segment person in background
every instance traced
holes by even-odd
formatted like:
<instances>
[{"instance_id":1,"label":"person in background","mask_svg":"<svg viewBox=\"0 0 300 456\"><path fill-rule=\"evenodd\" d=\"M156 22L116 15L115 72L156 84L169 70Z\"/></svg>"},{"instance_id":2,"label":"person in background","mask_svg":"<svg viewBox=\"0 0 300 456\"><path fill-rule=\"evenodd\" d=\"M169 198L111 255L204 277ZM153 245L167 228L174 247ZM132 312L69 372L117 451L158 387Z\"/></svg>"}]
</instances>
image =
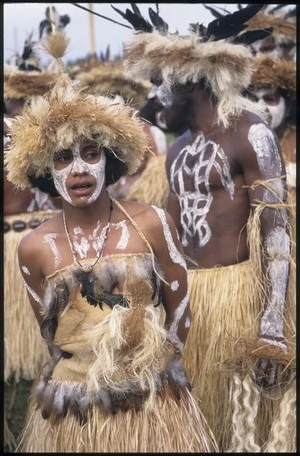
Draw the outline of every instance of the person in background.
<instances>
[{"instance_id":1,"label":"person in background","mask_svg":"<svg viewBox=\"0 0 300 456\"><path fill-rule=\"evenodd\" d=\"M124 50L124 65L129 78L150 78L156 87L156 97L162 107L161 116L170 130L186 121L189 129L177 139L168 151L166 165L170 188L167 209L174 219L187 260L189 288L193 320L184 352L185 359L194 370L192 382L208 422L217 438L220 451L238 452L265 451L295 451L296 439L295 382L295 302L291 297L295 288L284 162L278 138L267 123L263 108L242 95L251 81L252 67L249 46L270 35L270 30L249 31L246 25L264 5L250 5L236 12L214 20L206 27L200 23L190 24L190 35L184 36L169 33L167 23L149 7L149 15L153 25L142 17L136 5L121 15L131 23L137 32L126 44Z\"/></svg>"},{"instance_id":2,"label":"person in background","mask_svg":"<svg viewBox=\"0 0 300 456\"><path fill-rule=\"evenodd\" d=\"M160 128L152 124L149 118L147 95L151 86L150 81L142 80L137 82L130 79L125 76L122 60L111 61L110 59L104 61L95 61L90 64L87 62L79 69L78 67L73 77L80 81L81 86L87 90L91 94L96 95L96 94L109 96L114 95L120 95L128 103L139 112L140 117L144 120L143 125L149 141L149 150L141 163L139 168L133 176L124 176L109 189L112 195L119 198L128 199L132 187L142 174L149 161L152 158L166 153L167 147L167 142L165 134Z\"/></svg>"},{"instance_id":3,"label":"person in background","mask_svg":"<svg viewBox=\"0 0 300 456\"><path fill-rule=\"evenodd\" d=\"M247 95L260 104L267 110L269 124L276 134L280 141L287 174L287 184L293 204L296 204L296 120L294 115L296 102L296 65L294 61L270 57L266 55L255 59L254 66L255 70L252 76L250 85L247 89Z\"/></svg>"},{"instance_id":4,"label":"person in background","mask_svg":"<svg viewBox=\"0 0 300 456\"><path fill-rule=\"evenodd\" d=\"M4 193L3 197L4 229L4 368L5 424L4 441L5 449L13 450L16 444L16 438L21 430L33 381L47 359L47 348L40 336L40 330L31 307L28 302L27 294L19 268L17 252L20 239L62 209L60 197L52 197L40 189L34 186L25 190L17 189L7 178L7 172L4 167ZM24 106L35 102L36 97L43 95L48 91L57 78L57 71L42 66L37 50L38 41L34 41L34 32L31 32L25 41L22 52L12 57L12 63L4 63L3 74L4 106L4 149L9 153L11 137L10 130L13 119L21 114Z\"/></svg>"},{"instance_id":5,"label":"person in background","mask_svg":"<svg viewBox=\"0 0 300 456\"><path fill-rule=\"evenodd\" d=\"M73 453L112 452L204 452L217 451L217 447L193 395L181 359L190 324L190 316L186 266L173 220L166 211L140 203L116 200L106 189L123 175L135 172L148 148L148 141L141 120L122 99L86 94L65 74L61 74L50 92L25 109L12 123L12 145L5 157L9 180L18 187L24 188L45 181L49 189L61 195L63 209L22 239L18 248L19 265L28 293L28 297L48 347L50 358L39 374L34 388L26 425L22 433L17 450L24 452L69 452ZM55 48L64 49L65 35L56 33L48 48L50 54L60 58L51 46L57 41Z\"/></svg>"}]
</instances>

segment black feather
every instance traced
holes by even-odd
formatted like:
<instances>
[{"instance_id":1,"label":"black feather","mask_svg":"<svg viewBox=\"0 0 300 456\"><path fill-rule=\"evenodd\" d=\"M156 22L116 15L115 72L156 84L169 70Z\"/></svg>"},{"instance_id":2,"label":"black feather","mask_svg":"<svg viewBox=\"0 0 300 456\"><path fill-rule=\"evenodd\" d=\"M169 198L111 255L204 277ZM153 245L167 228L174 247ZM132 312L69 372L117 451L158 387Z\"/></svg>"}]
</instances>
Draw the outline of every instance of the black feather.
<instances>
[{"instance_id":1,"label":"black feather","mask_svg":"<svg viewBox=\"0 0 300 456\"><path fill-rule=\"evenodd\" d=\"M273 29L271 28L266 28L268 29L258 30L253 30L246 32L243 34L235 38L233 41L234 44L240 44L249 45L255 42L255 41L264 39L272 34Z\"/></svg>"},{"instance_id":2,"label":"black feather","mask_svg":"<svg viewBox=\"0 0 300 456\"><path fill-rule=\"evenodd\" d=\"M211 12L214 17L218 19L219 18L224 17L222 16L224 15L219 12L214 8L210 6L208 6L205 4L202 5Z\"/></svg>"},{"instance_id":3,"label":"black feather","mask_svg":"<svg viewBox=\"0 0 300 456\"><path fill-rule=\"evenodd\" d=\"M138 17L143 18L141 13L139 9L135 3L132 3L130 4L131 6L134 14L135 13Z\"/></svg>"},{"instance_id":4,"label":"black feather","mask_svg":"<svg viewBox=\"0 0 300 456\"><path fill-rule=\"evenodd\" d=\"M220 39L224 39L224 35L227 38L234 36L242 30L244 29L243 24L260 11L265 5L259 4L251 4L246 7L242 9L231 14L226 15L209 23L207 27L207 36L215 41Z\"/></svg>"},{"instance_id":5,"label":"black feather","mask_svg":"<svg viewBox=\"0 0 300 456\"><path fill-rule=\"evenodd\" d=\"M163 36L164 35L168 33L168 24L161 18L157 12L155 12L150 6L149 11L149 16L156 30L160 32Z\"/></svg>"},{"instance_id":6,"label":"black feather","mask_svg":"<svg viewBox=\"0 0 300 456\"><path fill-rule=\"evenodd\" d=\"M139 15L131 11L127 8L124 14L121 10L120 10L112 5L111 6L112 8L126 20L132 25L135 30L152 33L153 29L153 28L150 23L141 16L139 11Z\"/></svg>"},{"instance_id":7,"label":"black feather","mask_svg":"<svg viewBox=\"0 0 300 456\"><path fill-rule=\"evenodd\" d=\"M201 37L205 38L206 36L207 31L206 27L202 24L196 23L192 23L190 24L189 25L189 30L193 33Z\"/></svg>"}]
</instances>

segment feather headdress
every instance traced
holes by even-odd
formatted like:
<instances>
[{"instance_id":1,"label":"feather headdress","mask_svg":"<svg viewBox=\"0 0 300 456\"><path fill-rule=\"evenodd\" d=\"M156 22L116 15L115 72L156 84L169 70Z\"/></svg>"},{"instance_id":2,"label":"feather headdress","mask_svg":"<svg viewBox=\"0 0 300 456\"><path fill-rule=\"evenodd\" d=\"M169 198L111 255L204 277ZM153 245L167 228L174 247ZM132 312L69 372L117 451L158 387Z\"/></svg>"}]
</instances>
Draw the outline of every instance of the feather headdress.
<instances>
[{"instance_id":1,"label":"feather headdress","mask_svg":"<svg viewBox=\"0 0 300 456\"><path fill-rule=\"evenodd\" d=\"M134 109L126 105L121 97L112 98L85 94L76 81L72 81L67 74L61 74L50 91L42 97L38 97L32 101L31 105L24 108L21 115L12 120L11 135L12 139L10 148L5 155L5 163L8 172L7 179L19 188L31 187L29 176L36 178L45 176L49 171L53 162L54 154L61 149L69 148L76 141L84 138L94 140L99 146L110 150L113 155L127 164L128 174L135 173L147 149L147 139L144 132L141 120L135 114ZM64 35L58 34L57 38L65 39ZM64 49L64 45L56 48Z\"/></svg>"},{"instance_id":2,"label":"feather headdress","mask_svg":"<svg viewBox=\"0 0 300 456\"><path fill-rule=\"evenodd\" d=\"M295 62L277 58L273 58L266 56L256 58L254 62L255 66L255 70L252 76L251 83L249 87L250 90L257 90L263 88L280 88L286 90L288 98L293 101L296 99L296 66Z\"/></svg>"},{"instance_id":3,"label":"feather headdress","mask_svg":"<svg viewBox=\"0 0 300 456\"><path fill-rule=\"evenodd\" d=\"M283 42L287 40L290 40L296 43L296 24L292 16L288 16L280 9L278 9L273 12L264 10L258 12L255 16L251 18L247 21L247 25L249 30L256 29L263 29L267 27L271 27L273 31L272 35L277 42Z\"/></svg>"},{"instance_id":4,"label":"feather headdress","mask_svg":"<svg viewBox=\"0 0 300 456\"><path fill-rule=\"evenodd\" d=\"M25 41L23 51L21 56L17 56L17 60L16 65L4 64L3 78L4 100L9 99L22 99L26 100L37 95L42 95L49 90L49 84L53 82L56 76L53 72L43 70L41 66L40 61L35 51L35 47L36 43L32 40L33 34L31 33Z\"/></svg>"},{"instance_id":5,"label":"feather headdress","mask_svg":"<svg viewBox=\"0 0 300 456\"><path fill-rule=\"evenodd\" d=\"M190 24L190 36L183 36L168 33L168 26L154 11L149 9L149 15L153 25L141 18L140 12L132 4L133 12L127 11L121 15L132 24L136 31L132 38L126 44L124 50L124 62L126 74L132 78L151 78L156 75L173 84L177 83L184 84L189 81L195 83L205 78L218 101L218 119L226 128L230 117L235 117L244 109L248 109L262 115L258 107L240 94L247 87L251 80L252 68L250 51L245 44L249 44L270 34L271 30L261 30L241 33L247 27L245 23L262 8L262 5L250 5L242 10L221 17L213 21L206 27L201 24Z\"/></svg>"}]
</instances>

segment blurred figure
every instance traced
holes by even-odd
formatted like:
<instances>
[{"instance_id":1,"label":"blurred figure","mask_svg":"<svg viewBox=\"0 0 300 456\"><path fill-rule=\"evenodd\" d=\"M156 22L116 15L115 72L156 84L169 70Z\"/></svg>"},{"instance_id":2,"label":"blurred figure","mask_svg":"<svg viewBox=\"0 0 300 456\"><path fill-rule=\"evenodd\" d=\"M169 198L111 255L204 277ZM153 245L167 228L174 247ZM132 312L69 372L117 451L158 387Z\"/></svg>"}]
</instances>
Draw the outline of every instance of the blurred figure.
<instances>
[{"instance_id":1,"label":"blurred figure","mask_svg":"<svg viewBox=\"0 0 300 456\"><path fill-rule=\"evenodd\" d=\"M21 238L46 220L58 210L61 206L60 198L52 198L47 194L36 188L23 190L17 189L6 177L6 170L4 170L4 278L4 360L5 406L6 431L4 439L7 448L12 449L14 445L14 439L21 428L22 420L25 415L26 402L30 391L32 381L47 358L47 349L40 337L40 331L27 297L18 265L17 249ZM34 48L36 44L32 39L34 34L30 34L25 42L22 56L15 56L18 66L5 64L3 73L4 83L4 149L9 150L10 146L10 129L15 117L21 114L24 106L34 101L36 96L45 94L58 76L54 73L43 69Z\"/></svg>"},{"instance_id":2,"label":"blurred figure","mask_svg":"<svg viewBox=\"0 0 300 456\"><path fill-rule=\"evenodd\" d=\"M151 118L152 114L150 104L147 100L147 95L151 86L150 82L146 80L134 81L125 76L122 59L113 61L93 61L92 63L86 62L74 72L74 77L80 81L81 86L87 90L90 94L96 95L96 94L109 96L116 95L120 95L128 103L137 110L140 117L145 121L143 125L149 141L149 149L136 173L131 176L124 176L119 181L112 185L109 189L113 196L120 198L130 199L128 195L132 186L141 175L150 159L154 156L165 154L167 149L167 141L165 135L162 130L152 123Z\"/></svg>"},{"instance_id":3,"label":"blurred figure","mask_svg":"<svg viewBox=\"0 0 300 456\"><path fill-rule=\"evenodd\" d=\"M294 205L296 202L296 120L294 115L296 102L296 63L292 61L276 58L274 59L268 56L263 56L255 59L255 70L252 76L251 83L247 90L248 95L265 108L268 114L270 127L275 131L280 141L287 174L287 183Z\"/></svg>"}]
</instances>

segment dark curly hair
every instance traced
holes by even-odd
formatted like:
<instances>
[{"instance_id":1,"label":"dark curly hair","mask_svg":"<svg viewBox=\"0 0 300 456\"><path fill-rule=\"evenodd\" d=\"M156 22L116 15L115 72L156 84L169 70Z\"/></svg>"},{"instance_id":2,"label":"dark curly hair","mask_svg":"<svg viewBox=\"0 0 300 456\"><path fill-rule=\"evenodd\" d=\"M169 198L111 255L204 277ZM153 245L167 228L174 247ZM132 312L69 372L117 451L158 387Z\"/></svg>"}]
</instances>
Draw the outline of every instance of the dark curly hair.
<instances>
[{"instance_id":1,"label":"dark curly hair","mask_svg":"<svg viewBox=\"0 0 300 456\"><path fill-rule=\"evenodd\" d=\"M128 168L126 163L122 161L113 154L108 149L104 149L106 157L105 174L105 188L112 184L116 182L123 176L127 173ZM60 196L56 188L50 170L47 173L40 177L36 177L28 175L28 178L33 188L37 188L43 192L48 194L52 197L56 197Z\"/></svg>"}]
</instances>

